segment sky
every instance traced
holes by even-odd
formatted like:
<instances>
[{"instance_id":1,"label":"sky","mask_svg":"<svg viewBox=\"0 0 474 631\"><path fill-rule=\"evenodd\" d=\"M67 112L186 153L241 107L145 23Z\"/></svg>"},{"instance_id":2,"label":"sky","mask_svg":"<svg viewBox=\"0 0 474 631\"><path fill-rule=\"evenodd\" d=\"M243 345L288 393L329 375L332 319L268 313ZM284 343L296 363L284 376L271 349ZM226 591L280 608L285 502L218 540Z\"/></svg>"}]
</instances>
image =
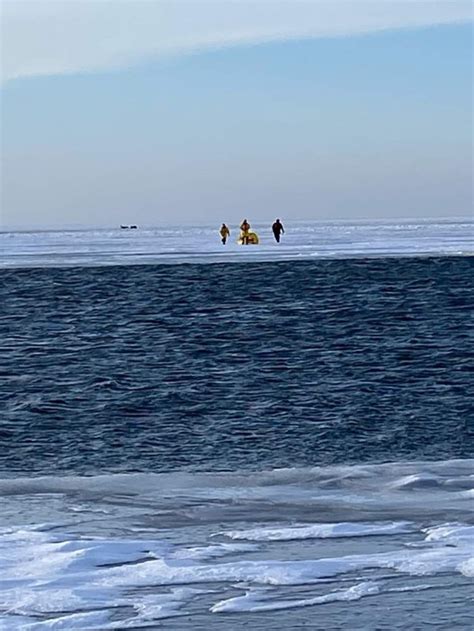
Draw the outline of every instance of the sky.
<instances>
[{"instance_id":1,"label":"sky","mask_svg":"<svg viewBox=\"0 0 474 631\"><path fill-rule=\"evenodd\" d=\"M469 216L472 206L472 3L464 0L357 0L307 1L97 0L1 0L2 72L1 105L1 229L97 226L139 224L236 222L247 216L253 221L311 219L388 219Z\"/></svg>"}]
</instances>

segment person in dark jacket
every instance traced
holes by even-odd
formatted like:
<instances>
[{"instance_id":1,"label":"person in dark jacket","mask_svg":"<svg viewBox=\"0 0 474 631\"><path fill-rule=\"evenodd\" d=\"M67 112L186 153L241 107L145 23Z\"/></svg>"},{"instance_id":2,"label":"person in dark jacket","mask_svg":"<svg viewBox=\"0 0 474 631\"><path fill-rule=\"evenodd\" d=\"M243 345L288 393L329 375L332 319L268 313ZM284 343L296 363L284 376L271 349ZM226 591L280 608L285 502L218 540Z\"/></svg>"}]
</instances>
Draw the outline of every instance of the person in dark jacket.
<instances>
[{"instance_id":1,"label":"person in dark jacket","mask_svg":"<svg viewBox=\"0 0 474 631\"><path fill-rule=\"evenodd\" d=\"M281 234L284 234L285 231L283 226L279 219L277 218L273 224L272 229L276 242L279 243L280 241Z\"/></svg>"}]
</instances>

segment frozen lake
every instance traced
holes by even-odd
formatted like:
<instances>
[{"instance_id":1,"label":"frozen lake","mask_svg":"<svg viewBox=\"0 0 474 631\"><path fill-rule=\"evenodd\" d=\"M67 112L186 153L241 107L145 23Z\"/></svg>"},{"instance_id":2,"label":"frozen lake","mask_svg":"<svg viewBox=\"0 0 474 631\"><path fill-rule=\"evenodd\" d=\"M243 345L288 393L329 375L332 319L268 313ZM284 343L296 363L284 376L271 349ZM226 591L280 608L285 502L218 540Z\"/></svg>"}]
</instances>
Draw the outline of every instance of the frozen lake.
<instances>
[{"instance_id":1,"label":"frozen lake","mask_svg":"<svg viewBox=\"0 0 474 631\"><path fill-rule=\"evenodd\" d=\"M152 228L84 230L0 233L0 266L4 268L20 267L75 266L199 262L220 262L240 260L276 260L310 258L343 258L367 256L404 256L441 254L452 255L473 253L474 223L466 218L434 221L378 222L297 222L285 224L286 232L280 244L275 243L268 224L251 224L261 238L259 246L237 246L238 229L231 225L231 237L225 247L221 244L217 226L157 227Z\"/></svg>"}]
</instances>

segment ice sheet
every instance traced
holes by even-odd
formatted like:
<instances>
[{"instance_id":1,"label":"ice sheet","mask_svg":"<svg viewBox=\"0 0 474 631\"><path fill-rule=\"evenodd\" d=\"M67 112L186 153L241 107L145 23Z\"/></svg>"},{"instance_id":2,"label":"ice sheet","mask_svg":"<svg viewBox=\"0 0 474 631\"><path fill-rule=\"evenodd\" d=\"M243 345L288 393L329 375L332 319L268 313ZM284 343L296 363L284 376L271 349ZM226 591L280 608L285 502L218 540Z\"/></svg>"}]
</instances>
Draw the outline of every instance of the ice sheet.
<instances>
[{"instance_id":1,"label":"ice sheet","mask_svg":"<svg viewBox=\"0 0 474 631\"><path fill-rule=\"evenodd\" d=\"M472 572L472 551L474 543L474 529L463 524L449 525L445 524L418 530L425 545L419 548L398 546L397 550L293 561L273 559L242 560L240 556L254 553L258 547L239 544L213 544L209 546L175 546L163 541L146 541L92 540L64 535L64 541L58 542L58 535L31 529L31 537L25 536L25 529L19 530L17 540L14 532L4 533L1 541L2 567L2 584L0 592L0 610L11 615L48 616L43 622L31 623L31 628L86 628L104 628L105 612L118 608L133 608L134 616L122 619L121 624L144 622L178 614L195 595L194 585L221 584L223 589L231 585L265 585L275 587L318 584L322 579L361 575L368 570L392 570L398 574L428 576L451 572L470 576ZM376 581L364 581L348 588L309 598L292 600L273 598L271 603L262 602L261 591L247 591L247 595L218 601L211 609L216 613L242 610L259 611L315 605L338 600L353 600L378 593L380 588ZM231 561L215 562L216 557L237 553L237 558ZM360 532L358 525L345 523L344 531ZM400 536L400 531L395 528L391 536ZM148 594L151 587L157 591L152 595ZM273 594L265 592L264 601ZM18 563L11 563L16 555Z\"/></svg>"},{"instance_id":2,"label":"ice sheet","mask_svg":"<svg viewBox=\"0 0 474 631\"><path fill-rule=\"evenodd\" d=\"M397 533L404 533L413 531L413 525L408 522L393 522L388 524L352 523L297 525L277 528L271 527L258 528L247 530L238 530L223 532L222 534L232 539L241 539L255 541L288 541L298 539L314 539L335 538L391 535Z\"/></svg>"},{"instance_id":3,"label":"ice sheet","mask_svg":"<svg viewBox=\"0 0 474 631\"><path fill-rule=\"evenodd\" d=\"M140 227L136 230L113 229L28 232L0 232L0 267L27 267L133 264L148 263L215 262L257 260L271 260L395 255L468 254L473 252L473 225L470 219L456 218L442 220L406 221L392 222L291 222L286 224L286 231L279 245L274 242L269 223L258 223L254 226L261 238L260 245L243 247L236 244L237 232L235 228L227 245L223 248L218 232L219 226L164 226L160 228Z\"/></svg>"},{"instance_id":4,"label":"ice sheet","mask_svg":"<svg viewBox=\"0 0 474 631\"><path fill-rule=\"evenodd\" d=\"M349 607L368 596L375 599L397 590L413 593L420 575L428 589L439 581L469 581L474 574L474 532L471 501L461 495L473 481L473 461L455 460L442 462L322 467L271 471L200 474L138 474L59 478L13 479L0 481L2 512L0 516L0 629L120 629L154 625L154 621L198 611L205 615L317 606L337 602ZM18 506L31 522L18 523ZM430 478L430 487L410 482ZM38 512L51 518L47 523L37 518ZM347 520L359 511L364 518ZM299 518L289 524L287 515Z\"/></svg>"}]
</instances>

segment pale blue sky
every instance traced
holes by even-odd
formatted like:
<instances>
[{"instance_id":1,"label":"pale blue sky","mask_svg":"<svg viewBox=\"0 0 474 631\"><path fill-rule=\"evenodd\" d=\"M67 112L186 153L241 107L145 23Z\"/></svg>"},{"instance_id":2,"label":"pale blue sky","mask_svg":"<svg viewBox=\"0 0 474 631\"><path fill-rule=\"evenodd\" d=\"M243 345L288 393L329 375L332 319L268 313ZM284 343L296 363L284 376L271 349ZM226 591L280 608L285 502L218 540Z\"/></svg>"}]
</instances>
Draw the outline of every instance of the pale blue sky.
<instances>
[{"instance_id":1,"label":"pale blue sky","mask_svg":"<svg viewBox=\"0 0 474 631\"><path fill-rule=\"evenodd\" d=\"M167 51L166 55L148 51L137 59L127 58L102 61L94 68L92 49L87 59L79 55L69 65L55 66L50 59L71 60L75 55L52 50L42 66L41 55L31 53L35 67L11 53L2 95L3 144L2 226L35 227L70 225L115 225L125 222L152 225L167 222L238 221L244 215L255 221L281 217L291 219L438 217L469 215L472 203L472 22L457 19L454 23L412 25L408 28L360 28L344 34L273 36L251 35L248 41Z\"/></svg>"}]
</instances>

